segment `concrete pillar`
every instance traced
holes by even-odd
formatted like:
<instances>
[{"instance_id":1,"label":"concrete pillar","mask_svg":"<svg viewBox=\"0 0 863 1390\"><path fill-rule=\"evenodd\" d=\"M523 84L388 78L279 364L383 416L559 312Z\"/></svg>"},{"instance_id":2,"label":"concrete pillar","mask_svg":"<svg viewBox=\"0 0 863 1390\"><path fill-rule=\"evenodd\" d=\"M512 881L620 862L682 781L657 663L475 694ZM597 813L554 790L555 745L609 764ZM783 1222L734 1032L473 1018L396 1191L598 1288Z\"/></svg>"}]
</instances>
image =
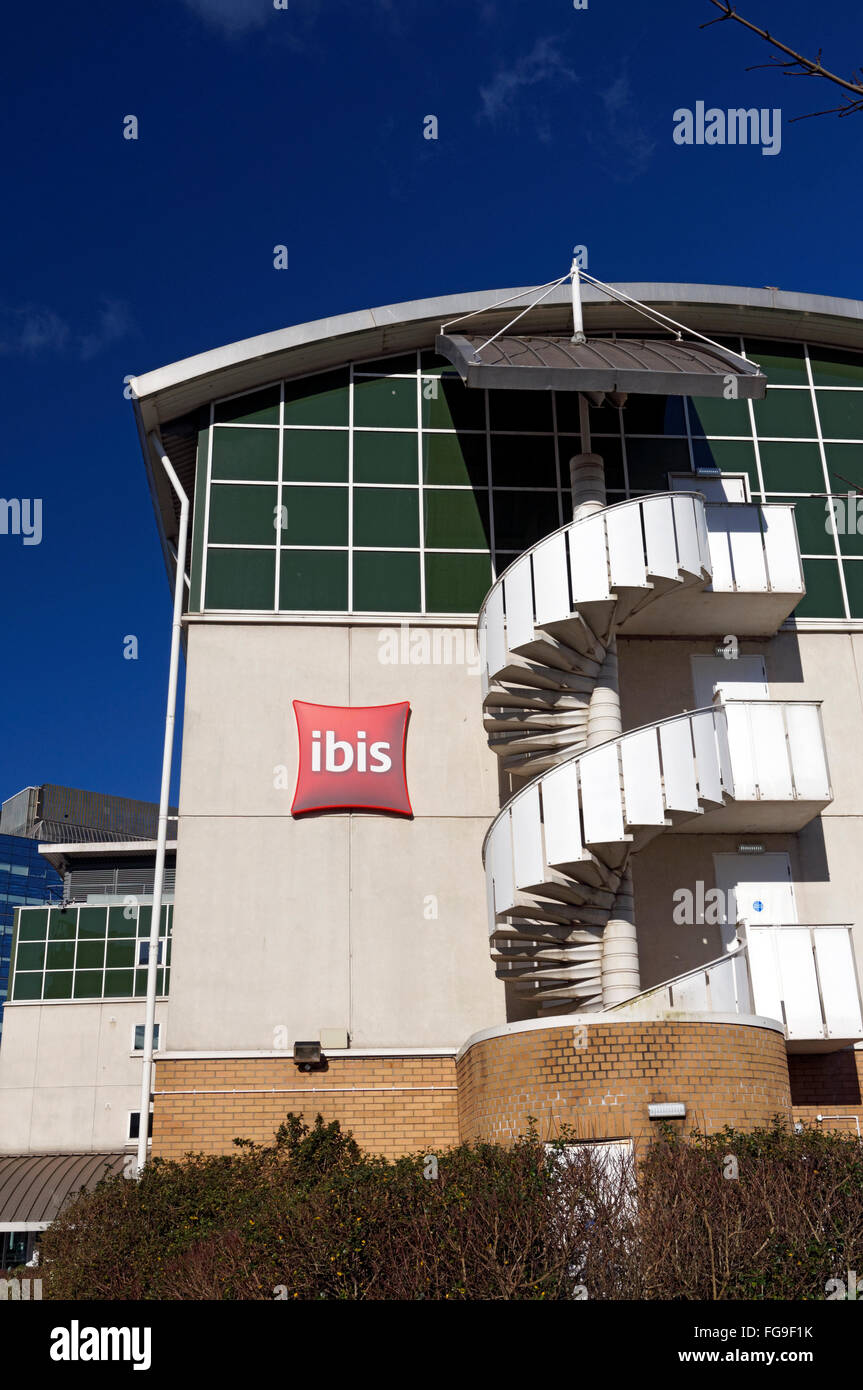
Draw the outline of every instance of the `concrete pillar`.
<instances>
[{"instance_id":1,"label":"concrete pillar","mask_svg":"<svg viewBox=\"0 0 863 1390\"><path fill-rule=\"evenodd\" d=\"M621 1002L640 992L640 975L634 913L634 902L631 870L628 866L621 880L609 920L603 933L601 967L602 1002L604 1009Z\"/></svg>"}]
</instances>

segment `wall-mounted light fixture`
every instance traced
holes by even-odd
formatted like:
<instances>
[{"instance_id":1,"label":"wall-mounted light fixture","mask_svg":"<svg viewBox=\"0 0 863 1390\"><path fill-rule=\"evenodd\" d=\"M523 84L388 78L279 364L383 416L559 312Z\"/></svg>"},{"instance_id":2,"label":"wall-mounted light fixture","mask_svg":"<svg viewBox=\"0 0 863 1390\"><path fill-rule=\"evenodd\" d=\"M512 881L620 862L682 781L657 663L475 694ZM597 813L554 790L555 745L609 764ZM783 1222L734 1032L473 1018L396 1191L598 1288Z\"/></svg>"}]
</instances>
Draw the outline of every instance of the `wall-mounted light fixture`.
<instances>
[{"instance_id":1,"label":"wall-mounted light fixture","mask_svg":"<svg viewBox=\"0 0 863 1390\"><path fill-rule=\"evenodd\" d=\"M741 854L759 854L764 853L764 848L763 844L753 843L740 843L737 847L737 852Z\"/></svg>"},{"instance_id":2,"label":"wall-mounted light fixture","mask_svg":"<svg viewBox=\"0 0 863 1390\"><path fill-rule=\"evenodd\" d=\"M294 1043L293 1060L301 1072L308 1072L321 1066L323 1059L321 1044L317 1041L299 1041Z\"/></svg>"},{"instance_id":3,"label":"wall-mounted light fixture","mask_svg":"<svg viewBox=\"0 0 863 1390\"><path fill-rule=\"evenodd\" d=\"M660 1119L684 1118L686 1114L685 1102L665 1102L661 1103L648 1103L648 1115L651 1120Z\"/></svg>"}]
</instances>

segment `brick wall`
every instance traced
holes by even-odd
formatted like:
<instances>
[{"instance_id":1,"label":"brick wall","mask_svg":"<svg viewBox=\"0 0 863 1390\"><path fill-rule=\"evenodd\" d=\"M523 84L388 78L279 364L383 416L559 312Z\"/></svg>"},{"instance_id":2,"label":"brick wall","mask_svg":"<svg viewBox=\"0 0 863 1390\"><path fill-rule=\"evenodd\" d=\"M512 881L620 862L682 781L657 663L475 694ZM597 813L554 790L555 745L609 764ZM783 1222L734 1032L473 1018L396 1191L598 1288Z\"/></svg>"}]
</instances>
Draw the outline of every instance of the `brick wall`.
<instances>
[{"instance_id":1,"label":"brick wall","mask_svg":"<svg viewBox=\"0 0 863 1390\"><path fill-rule=\"evenodd\" d=\"M813 1124L820 1113L829 1117L823 1121L824 1128L857 1133L857 1119L863 1132L863 1051L848 1048L841 1051L825 1054L791 1054L788 1059L794 1119Z\"/></svg>"},{"instance_id":2,"label":"brick wall","mask_svg":"<svg viewBox=\"0 0 863 1390\"><path fill-rule=\"evenodd\" d=\"M188 1152L231 1153L235 1136L269 1143L288 1110L302 1114L309 1125L320 1112L326 1121L338 1119L344 1128L352 1130L359 1145L371 1151L393 1157L413 1151L440 1148L458 1142L455 1064L453 1057L358 1057L329 1059L326 1071L300 1072L290 1059L156 1059L152 1156L177 1158Z\"/></svg>"},{"instance_id":3,"label":"brick wall","mask_svg":"<svg viewBox=\"0 0 863 1390\"><path fill-rule=\"evenodd\" d=\"M529 1115L536 1118L542 1138L554 1137L563 1122L571 1126L578 1138L644 1138L657 1127L647 1116L647 1102L684 1101L688 1111L682 1127L714 1131L728 1125L746 1129L769 1123L778 1114L790 1122L791 1112L788 1072L783 1035L774 1030L741 1024L663 1021L557 1026L515 1032L474 1043L458 1062L459 1120L462 1137L506 1142L527 1129Z\"/></svg>"}]
</instances>

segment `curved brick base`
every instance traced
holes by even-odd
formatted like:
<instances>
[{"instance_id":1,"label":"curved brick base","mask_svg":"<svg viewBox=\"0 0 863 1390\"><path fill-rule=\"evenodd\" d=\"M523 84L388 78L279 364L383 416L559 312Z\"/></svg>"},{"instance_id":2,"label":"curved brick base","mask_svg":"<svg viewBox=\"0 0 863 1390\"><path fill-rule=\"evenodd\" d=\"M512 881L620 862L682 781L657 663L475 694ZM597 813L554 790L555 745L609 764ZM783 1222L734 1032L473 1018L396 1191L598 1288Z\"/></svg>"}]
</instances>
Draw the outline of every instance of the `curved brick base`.
<instances>
[{"instance_id":1,"label":"curved brick base","mask_svg":"<svg viewBox=\"0 0 863 1390\"><path fill-rule=\"evenodd\" d=\"M770 1123L778 1115L790 1123L791 1107L788 1066L783 1034L760 1023L687 1021L591 1022L581 1018L514 1026L508 1031L468 1040L457 1061L460 1136L507 1143L527 1130L531 1116L536 1119L542 1139L553 1138L566 1123L578 1138L644 1138L657 1130L647 1111L649 1102L680 1101L686 1103L686 1120L674 1124L686 1132L696 1127L710 1133L727 1125L746 1130Z\"/></svg>"}]
</instances>

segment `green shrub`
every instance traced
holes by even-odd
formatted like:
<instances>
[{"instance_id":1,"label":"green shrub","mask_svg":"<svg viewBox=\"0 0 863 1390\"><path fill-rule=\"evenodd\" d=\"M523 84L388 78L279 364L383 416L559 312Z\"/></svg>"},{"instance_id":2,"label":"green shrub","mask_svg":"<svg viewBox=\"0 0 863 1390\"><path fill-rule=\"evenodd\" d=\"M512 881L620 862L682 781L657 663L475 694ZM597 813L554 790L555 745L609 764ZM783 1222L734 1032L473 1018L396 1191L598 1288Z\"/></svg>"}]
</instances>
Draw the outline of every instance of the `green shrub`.
<instances>
[{"instance_id":1,"label":"green shrub","mask_svg":"<svg viewBox=\"0 0 863 1390\"><path fill-rule=\"evenodd\" d=\"M241 1140L231 1155L149 1162L139 1182L111 1177L69 1205L43 1238L41 1269L46 1299L286 1299L475 1300L824 1298L824 1282L863 1264L863 1147L854 1139L811 1131L792 1135L783 1128L677 1139L667 1129L645 1151L637 1168L631 1158L611 1167L590 1145L573 1148L566 1132L549 1148L531 1131L511 1147L466 1143L436 1155L437 1173L425 1153L390 1161L364 1153L349 1134L318 1116L312 1128L290 1113L269 1147ZM730 1155L737 1165L737 1178L727 1177Z\"/></svg>"}]
</instances>

